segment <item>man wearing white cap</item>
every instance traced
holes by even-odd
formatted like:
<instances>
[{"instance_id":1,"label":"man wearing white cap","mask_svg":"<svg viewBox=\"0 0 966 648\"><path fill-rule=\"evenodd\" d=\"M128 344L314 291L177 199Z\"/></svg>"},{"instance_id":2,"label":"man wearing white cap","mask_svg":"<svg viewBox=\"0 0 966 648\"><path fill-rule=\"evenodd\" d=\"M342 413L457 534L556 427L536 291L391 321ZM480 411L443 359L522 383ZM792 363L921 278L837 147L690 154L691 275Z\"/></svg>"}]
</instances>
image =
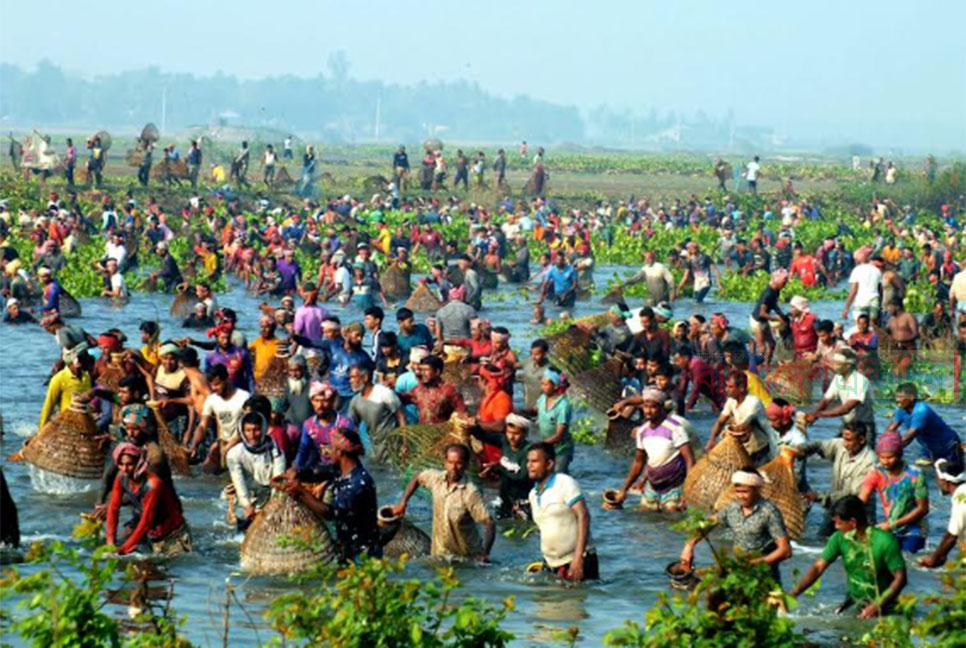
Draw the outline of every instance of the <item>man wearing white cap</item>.
<instances>
[{"instance_id":1,"label":"man wearing white cap","mask_svg":"<svg viewBox=\"0 0 966 648\"><path fill-rule=\"evenodd\" d=\"M952 500L949 523L943 538L932 554L919 560L919 565L930 568L939 567L945 563L948 555L955 545L959 543L961 556L966 557L966 471L962 463L954 463L946 459L940 459L935 462L935 467L938 485L942 493L951 496Z\"/></svg>"},{"instance_id":2,"label":"man wearing white cap","mask_svg":"<svg viewBox=\"0 0 966 648\"><path fill-rule=\"evenodd\" d=\"M6 308L3 317L3 323L12 324L31 323L35 323L36 319L28 312L20 308L20 301L15 298L9 298L6 303Z\"/></svg>"}]
</instances>

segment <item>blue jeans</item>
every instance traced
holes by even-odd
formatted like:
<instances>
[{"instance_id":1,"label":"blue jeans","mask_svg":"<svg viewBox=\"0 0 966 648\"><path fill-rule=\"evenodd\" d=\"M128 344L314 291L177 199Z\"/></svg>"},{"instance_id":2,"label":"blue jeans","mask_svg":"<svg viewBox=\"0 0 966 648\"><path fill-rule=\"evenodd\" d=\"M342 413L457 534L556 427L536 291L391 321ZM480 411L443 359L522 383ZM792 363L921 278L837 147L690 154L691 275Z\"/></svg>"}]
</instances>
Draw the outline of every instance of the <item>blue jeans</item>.
<instances>
[{"instance_id":1,"label":"blue jeans","mask_svg":"<svg viewBox=\"0 0 966 648\"><path fill-rule=\"evenodd\" d=\"M711 287L712 286L708 285L703 288L695 293L694 296L696 303L703 303L704 299L710 291Z\"/></svg>"},{"instance_id":2,"label":"blue jeans","mask_svg":"<svg viewBox=\"0 0 966 648\"><path fill-rule=\"evenodd\" d=\"M925 539L922 535L916 534L907 534L909 535L896 536L902 551L910 553L917 553L925 547Z\"/></svg>"}]
</instances>

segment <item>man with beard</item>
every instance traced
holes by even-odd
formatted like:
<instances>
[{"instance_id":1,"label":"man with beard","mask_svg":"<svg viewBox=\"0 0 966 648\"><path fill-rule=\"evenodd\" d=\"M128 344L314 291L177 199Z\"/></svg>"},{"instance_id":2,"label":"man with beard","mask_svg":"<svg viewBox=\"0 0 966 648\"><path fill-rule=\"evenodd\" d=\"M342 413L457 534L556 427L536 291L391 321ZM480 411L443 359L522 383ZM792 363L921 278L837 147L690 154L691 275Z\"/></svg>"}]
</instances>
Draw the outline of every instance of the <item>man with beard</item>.
<instances>
[{"instance_id":1,"label":"man with beard","mask_svg":"<svg viewBox=\"0 0 966 648\"><path fill-rule=\"evenodd\" d=\"M309 397L307 370L307 363L305 357L301 355L295 355L288 358L287 369L288 376L283 396L275 403L274 410L290 423L300 428L313 412Z\"/></svg>"},{"instance_id":2,"label":"man with beard","mask_svg":"<svg viewBox=\"0 0 966 648\"><path fill-rule=\"evenodd\" d=\"M154 280L160 282L159 288L164 292L170 292L175 288L185 282L174 258L168 251L168 244L164 241L159 241L155 247L156 253L160 260L160 269L156 272L152 272L149 276L149 280Z\"/></svg>"},{"instance_id":3,"label":"man with beard","mask_svg":"<svg viewBox=\"0 0 966 648\"><path fill-rule=\"evenodd\" d=\"M436 424L446 422L454 412L466 414L466 406L458 390L451 384L443 382L441 374L445 363L437 356L427 356L421 360L418 368L419 372L419 384L411 391L401 396L402 401L416 404L419 414L419 423L424 425L429 424Z\"/></svg>"},{"instance_id":4,"label":"man with beard","mask_svg":"<svg viewBox=\"0 0 966 648\"><path fill-rule=\"evenodd\" d=\"M310 386L309 397L315 414L303 422L297 455L287 474L290 476L317 482L328 478L332 463L329 451L333 432L339 429L353 429L352 421L339 414L336 409L337 393L329 383L313 382Z\"/></svg>"},{"instance_id":5,"label":"man with beard","mask_svg":"<svg viewBox=\"0 0 966 648\"><path fill-rule=\"evenodd\" d=\"M225 367L230 381L235 388L249 392L253 390L253 373L251 359L247 349L237 347L232 341L232 335L235 327L228 322L222 322L208 332L209 337L215 337L216 348L207 355L205 362L205 368L206 372L219 365Z\"/></svg>"}]
</instances>

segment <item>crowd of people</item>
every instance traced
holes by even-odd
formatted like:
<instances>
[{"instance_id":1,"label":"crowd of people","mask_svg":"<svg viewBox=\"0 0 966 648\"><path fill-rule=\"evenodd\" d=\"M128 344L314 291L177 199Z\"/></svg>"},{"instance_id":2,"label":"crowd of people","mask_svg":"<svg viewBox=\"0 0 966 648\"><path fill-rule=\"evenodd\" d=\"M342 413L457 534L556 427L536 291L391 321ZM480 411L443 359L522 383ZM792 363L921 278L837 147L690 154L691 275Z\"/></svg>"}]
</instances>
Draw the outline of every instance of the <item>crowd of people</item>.
<instances>
[{"instance_id":1,"label":"crowd of people","mask_svg":"<svg viewBox=\"0 0 966 648\"><path fill-rule=\"evenodd\" d=\"M602 317L574 322L606 360L617 361L621 394L608 413L632 421L634 453L616 503L637 492L647 510L679 511L689 506L682 487L702 453L733 436L751 459L730 478L738 498L713 515L739 548L770 567L781 584L780 565L793 551L782 513L762 495L763 467L787 445L795 454L795 476L802 497L825 510L821 533L829 538L822 554L790 593L801 594L841 555L848 578L849 601L864 618L889 611L906 582L905 554L924 551L933 474L940 492L966 497L962 436L929 405L911 380L897 387L895 414L881 432L873 407L873 384L883 372L911 373L919 347L945 340L950 365L966 351L966 271L955 260L963 258L962 228L953 209L944 209L941 232L917 225L915 211L876 201L864 219L879 234L873 245L850 251L837 235L810 249L795 240L798 226L823 217L818 203L789 199L745 215L727 198L655 204L646 200L563 210L551 200L502 201L491 208L454 199L402 200L391 192L366 202L349 197L295 205L246 202L235 193L193 198L174 209L159 200L103 197L97 222L75 202L51 195L46 207L14 213L0 202L0 232L6 324L38 322L60 348L61 358L51 373L38 429L76 401L90 404L103 442L112 448L97 506L89 515L106 521L106 541L120 551L186 552L194 547L160 434L169 434L193 464L225 477L229 519L245 532L271 497L294 497L333 526L341 561L381 555L384 538L377 523L377 485L365 465L399 452L394 430L457 421L468 437L443 449L436 468L415 473L392 512L401 516L418 488L429 490L433 501L432 555L488 561L499 517L529 518L539 528L542 568L572 582L599 577L608 557L596 555L588 500L570 472L585 451L574 443L571 378L552 361L554 338L529 340L527 357L517 356L509 331L486 320L483 293L500 280L533 286L535 326L562 317L594 288L594 249L623 229L644 239L643 266L622 285L646 284L644 306L632 309L623 297ZM74 325L61 313L64 292L57 278L68 258L95 231L108 241L96 268L104 275L103 297L122 302L129 295L124 272L154 262L150 276L160 291L179 292L190 303L180 331L162 331L158 321L139 322L140 341L131 345L120 328L92 333ZM703 302L722 273L769 273L769 283L749 311L749 331L720 313L675 320L675 312ZM801 410L770 391L766 379L784 361L816 372L824 384L819 402ZM433 267L419 282L440 304L426 319L396 302L383 281L391 271L410 280L415 255L425 252ZM805 297L783 293L791 276L808 286L849 286L841 322L817 319ZM715 251L686 240L660 262L645 240L658 231L701 226L715 227L721 236ZM221 307L210 285L222 275L237 277L252 293L278 303L254 314ZM919 563L937 567L966 535L966 503L956 500L945 538ZM925 276L935 288L935 307L922 321L903 309L906 287ZM808 485L811 457L831 462L831 485L825 493ZM718 417L709 432L696 431L687 417L706 400ZM466 365L479 394L444 378L448 362ZM821 418L842 422L836 438L808 439L808 426ZM263 392L278 357L284 359L283 388L270 398ZM191 272L168 251L178 236L190 240ZM402 147L393 162L398 186L405 186L409 167ZM438 224L466 224L463 237L444 241ZM465 183L471 160L457 152L455 183ZM27 236L35 247L22 259L10 238ZM686 542L679 559L690 569L698 537ZM238 322L258 320L258 337L247 341ZM879 359L885 335L901 360ZM316 272L300 266L302 253L320 261ZM398 226L387 224L389 209L406 214ZM490 511L484 492L497 491L500 504ZM244 185L245 156L232 176ZM103 383L120 367L123 376L112 387ZM434 183L439 181L440 156L434 153ZM532 263L530 245L547 251ZM920 449L918 459L908 456L913 440ZM127 504L134 517L121 523Z\"/></svg>"}]
</instances>

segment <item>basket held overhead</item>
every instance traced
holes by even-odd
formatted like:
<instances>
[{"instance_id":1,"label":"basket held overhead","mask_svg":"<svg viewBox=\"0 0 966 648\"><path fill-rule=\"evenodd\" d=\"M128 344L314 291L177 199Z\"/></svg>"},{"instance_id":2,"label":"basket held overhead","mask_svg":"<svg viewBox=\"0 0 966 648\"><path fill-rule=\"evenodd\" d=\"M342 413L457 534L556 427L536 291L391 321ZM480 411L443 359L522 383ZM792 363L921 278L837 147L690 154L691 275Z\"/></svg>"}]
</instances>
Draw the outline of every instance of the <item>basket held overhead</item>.
<instances>
[{"instance_id":1,"label":"basket held overhead","mask_svg":"<svg viewBox=\"0 0 966 648\"><path fill-rule=\"evenodd\" d=\"M713 513L718 498L731 484L732 474L737 470L752 464L750 457L739 441L729 434L725 434L712 450L696 462L688 472L684 485L685 499L688 505L708 514Z\"/></svg>"}]
</instances>

